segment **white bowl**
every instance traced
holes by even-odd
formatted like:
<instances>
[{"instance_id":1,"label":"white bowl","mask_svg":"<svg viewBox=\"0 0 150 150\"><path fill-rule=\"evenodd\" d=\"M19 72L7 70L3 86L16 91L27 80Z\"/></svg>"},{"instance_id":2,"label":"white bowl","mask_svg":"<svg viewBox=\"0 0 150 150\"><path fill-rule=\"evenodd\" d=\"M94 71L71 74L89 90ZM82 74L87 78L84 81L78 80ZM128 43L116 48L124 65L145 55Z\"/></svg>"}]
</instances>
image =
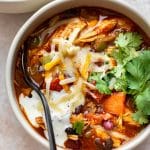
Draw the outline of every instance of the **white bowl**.
<instances>
[{"instance_id":1,"label":"white bowl","mask_svg":"<svg viewBox=\"0 0 150 150\"><path fill-rule=\"evenodd\" d=\"M0 0L0 13L22 13L34 11L36 10L45 4L53 0Z\"/></svg>"},{"instance_id":2,"label":"white bowl","mask_svg":"<svg viewBox=\"0 0 150 150\"><path fill-rule=\"evenodd\" d=\"M142 18L140 14L130 6L125 3L121 1L105 0L58 0L50 3L45 6L35 13L32 17L28 19L24 25L21 28L15 37L10 48L10 49L7 60L6 73L6 85L10 102L16 116L22 125L28 133L43 145L47 148L49 146L48 141L40 135L33 129L25 118L20 109L17 102L16 97L14 90L13 80L14 76L14 67L17 50L30 33L40 24L44 21L57 13L61 12L67 9L80 6L98 6L114 10L123 14L129 17L143 29L147 35L150 35L150 26L144 18ZM124 150L130 150L134 147L138 145L140 143L149 135L150 131L150 125L148 125L143 131L139 133L136 137L126 144L120 147L119 149Z\"/></svg>"}]
</instances>

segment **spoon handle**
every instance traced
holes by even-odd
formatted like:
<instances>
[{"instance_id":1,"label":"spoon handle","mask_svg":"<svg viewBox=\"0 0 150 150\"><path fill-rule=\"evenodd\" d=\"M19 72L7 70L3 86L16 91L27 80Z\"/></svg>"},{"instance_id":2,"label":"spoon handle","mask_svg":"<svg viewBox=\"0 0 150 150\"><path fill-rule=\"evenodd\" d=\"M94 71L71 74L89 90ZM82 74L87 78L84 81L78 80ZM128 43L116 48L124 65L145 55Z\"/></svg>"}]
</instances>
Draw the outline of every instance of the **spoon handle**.
<instances>
[{"instance_id":1,"label":"spoon handle","mask_svg":"<svg viewBox=\"0 0 150 150\"><path fill-rule=\"evenodd\" d=\"M48 105L48 103L43 93L41 92L40 88L36 82L30 77L28 72L27 69L27 50L28 49L24 48L22 50L22 60L21 64L24 77L25 81L32 89L36 91L40 98L41 99L45 114L46 122L48 133L48 138L50 149L51 150L56 150L56 146L54 133L53 128L51 116L50 109Z\"/></svg>"},{"instance_id":2,"label":"spoon handle","mask_svg":"<svg viewBox=\"0 0 150 150\"><path fill-rule=\"evenodd\" d=\"M48 138L50 145L50 150L56 150L55 138L53 130L52 121L50 113L50 110L46 99L44 95L41 91L37 91L37 92L41 99L43 104L45 115L47 126L48 134L49 140Z\"/></svg>"}]
</instances>

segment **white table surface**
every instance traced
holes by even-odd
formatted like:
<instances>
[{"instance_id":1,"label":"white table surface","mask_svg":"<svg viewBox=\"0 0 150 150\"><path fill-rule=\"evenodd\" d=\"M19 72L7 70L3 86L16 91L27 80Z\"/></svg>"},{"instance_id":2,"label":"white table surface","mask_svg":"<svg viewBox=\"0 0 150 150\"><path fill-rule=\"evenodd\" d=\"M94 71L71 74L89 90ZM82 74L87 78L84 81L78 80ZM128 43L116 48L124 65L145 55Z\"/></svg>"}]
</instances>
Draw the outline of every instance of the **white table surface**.
<instances>
[{"instance_id":1,"label":"white table surface","mask_svg":"<svg viewBox=\"0 0 150 150\"><path fill-rule=\"evenodd\" d=\"M46 150L46 149L33 139L26 132L22 127L14 115L13 111L12 110L8 101L8 98L5 87L5 68L6 60L10 45L16 33L21 26L32 14L33 13L29 13L27 14L0 14L0 150ZM150 0L125 0L135 7L142 15L150 21ZM135 150L150 150L150 139L146 139L142 144L138 146Z\"/></svg>"}]
</instances>

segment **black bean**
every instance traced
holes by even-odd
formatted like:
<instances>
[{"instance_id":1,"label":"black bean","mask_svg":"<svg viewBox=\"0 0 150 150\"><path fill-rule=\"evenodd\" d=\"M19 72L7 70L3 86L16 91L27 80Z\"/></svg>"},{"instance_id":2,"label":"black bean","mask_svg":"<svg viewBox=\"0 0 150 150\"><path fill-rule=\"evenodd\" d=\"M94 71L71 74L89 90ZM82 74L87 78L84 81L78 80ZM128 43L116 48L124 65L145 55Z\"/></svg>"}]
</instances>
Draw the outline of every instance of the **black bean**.
<instances>
[{"instance_id":1,"label":"black bean","mask_svg":"<svg viewBox=\"0 0 150 150\"><path fill-rule=\"evenodd\" d=\"M101 105L98 105L96 111L96 113L103 113L104 111L104 110Z\"/></svg>"},{"instance_id":2,"label":"black bean","mask_svg":"<svg viewBox=\"0 0 150 150\"><path fill-rule=\"evenodd\" d=\"M75 134L75 130L73 128L69 127L65 129L65 131L67 134L67 135L71 134Z\"/></svg>"},{"instance_id":3,"label":"black bean","mask_svg":"<svg viewBox=\"0 0 150 150\"><path fill-rule=\"evenodd\" d=\"M105 146L104 147L105 150L112 150L113 146L113 142L111 138L109 139L107 139L104 143Z\"/></svg>"},{"instance_id":4,"label":"black bean","mask_svg":"<svg viewBox=\"0 0 150 150\"><path fill-rule=\"evenodd\" d=\"M104 147L102 142L100 138L95 138L95 142L96 148L98 150L104 150Z\"/></svg>"},{"instance_id":5,"label":"black bean","mask_svg":"<svg viewBox=\"0 0 150 150\"><path fill-rule=\"evenodd\" d=\"M81 113L83 106L84 105L79 105L79 106L75 108L75 114L77 114Z\"/></svg>"},{"instance_id":6,"label":"black bean","mask_svg":"<svg viewBox=\"0 0 150 150\"><path fill-rule=\"evenodd\" d=\"M101 144L101 142L100 138L95 138L95 144L97 145Z\"/></svg>"}]
</instances>

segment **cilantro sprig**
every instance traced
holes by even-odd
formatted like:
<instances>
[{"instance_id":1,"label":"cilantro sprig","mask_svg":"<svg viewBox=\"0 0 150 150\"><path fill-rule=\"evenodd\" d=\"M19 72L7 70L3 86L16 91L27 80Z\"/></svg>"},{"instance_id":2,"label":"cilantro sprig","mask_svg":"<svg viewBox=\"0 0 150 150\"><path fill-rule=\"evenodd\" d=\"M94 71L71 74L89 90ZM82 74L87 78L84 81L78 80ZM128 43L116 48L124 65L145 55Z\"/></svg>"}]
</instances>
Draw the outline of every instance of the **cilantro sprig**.
<instances>
[{"instance_id":1,"label":"cilantro sprig","mask_svg":"<svg viewBox=\"0 0 150 150\"><path fill-rule=\"evenodd\" d=\"M133 115L134 120L138 121L141 125L142 124L148 123L150 115L150 66L149 68L150 62L150 51L148 50L143 51L145 52L138 51L140 50L140 46L142 43L142 38L138 33L134 33L128 32L126 33L120 33L115 42L116 48L112 55L116 60L118 64L118 65L113 71L117 81L114 86L115 91L116 90L122 90L131 95L134 97L134 102L137 109L137 110Z\"/></svg>"},{"instance_id":2,"label":"cilantro sprig","mask_svg":"<svg viewBox=\"0 0 150 150\"><path fill-rule=\"evenodd\" d=\"M101 79L101 73L95 72L94 72L89 76L88 81L94 81L92 80L96 81L96 87L99 92L105 94L111 94L111 89L110 91L108 83L110 82L107 82L103 79Z\"/></svg>"},{"instance_id":3,"label":"cilantro sprig","mask_svg":"<svg viewBox=\"0 0 150 150\"><path fill-rule=\"evenodd\" d=\"M145 124L149 122L150 116L150 49L144 50L140 50L140 47L143 41L142 42L142 37L137 33L131 32L128 32L124 33L120 33L116 39L115 41L115 45L116 47L112 53L111 57L114 57L117 62L117 66L112 70L107 72L105 76L101 77L101 73L92 73L89 78L89 81L93 81L92 80L96 81L96 88L97 88L99 92L106 94L111 94L111 90L115 89L117 91L123 91L132 96L134 100L133 99L136 109L137 109L135 113L133 115L133 119L141 124ZM116 80L113 86L113 88L109 89L109 85L112 79Z\"/></svg>"},{"instance_id":4,"label":"cilantro sprig","mask_svg":"<svg viewBox=\"0 0 150 150\"><path fill-rule=\"evenodd\" d=\"M113 53L112 56L116 59L118 63L124 65L133 58L137 56L138 55L137 50L139 50L140 46L142 42L142 38L138 33L132 32L127 32L125 33L120 33L116 39L115 42L116 47L117 47Z\"/></svg>"},{"instance_id":5,"label":"cilantro sprig","mask_svg":"<svg viewBox=\"0 0 150 150\"><path fill-rule=\"evenodd\" d=\"M76 121L73 125L73 129L75 130L76 134L79 134L79 136L82 132L84 126L84 122L82 121Z\"/></svg>"},{"instance_id":6,"label":"cilantro sprig","mask_svg":"<svg viewBox=\"0 0 150 150\"><path fill-rule=\"evenodd\" d=\"M125 33L120 33L115 42L116 46L122 48L128 49L132 49L133 48L137 50L137 48L138 50L142 42L142 38L138 33L134 32L127 32Z\"/></svg>"},{"instance_id":7,"label":"cilantro sprig","mask_svg":"<svg viewBox=\"0 0 150 150\"><path fill-rule=\"evenodd\" d=\"M135 100L135 104L137 108L138 111L133 115L133 118L141 124L148 123L148 119L150 116L150 66L149 68L150 62L150 51L143 51L145 52L141 52L141 54L136 58L135 58L126 64L125 69L126 67L126 78L128 85L128 92L134 96Z\"/></svg>"}]
</instances>

